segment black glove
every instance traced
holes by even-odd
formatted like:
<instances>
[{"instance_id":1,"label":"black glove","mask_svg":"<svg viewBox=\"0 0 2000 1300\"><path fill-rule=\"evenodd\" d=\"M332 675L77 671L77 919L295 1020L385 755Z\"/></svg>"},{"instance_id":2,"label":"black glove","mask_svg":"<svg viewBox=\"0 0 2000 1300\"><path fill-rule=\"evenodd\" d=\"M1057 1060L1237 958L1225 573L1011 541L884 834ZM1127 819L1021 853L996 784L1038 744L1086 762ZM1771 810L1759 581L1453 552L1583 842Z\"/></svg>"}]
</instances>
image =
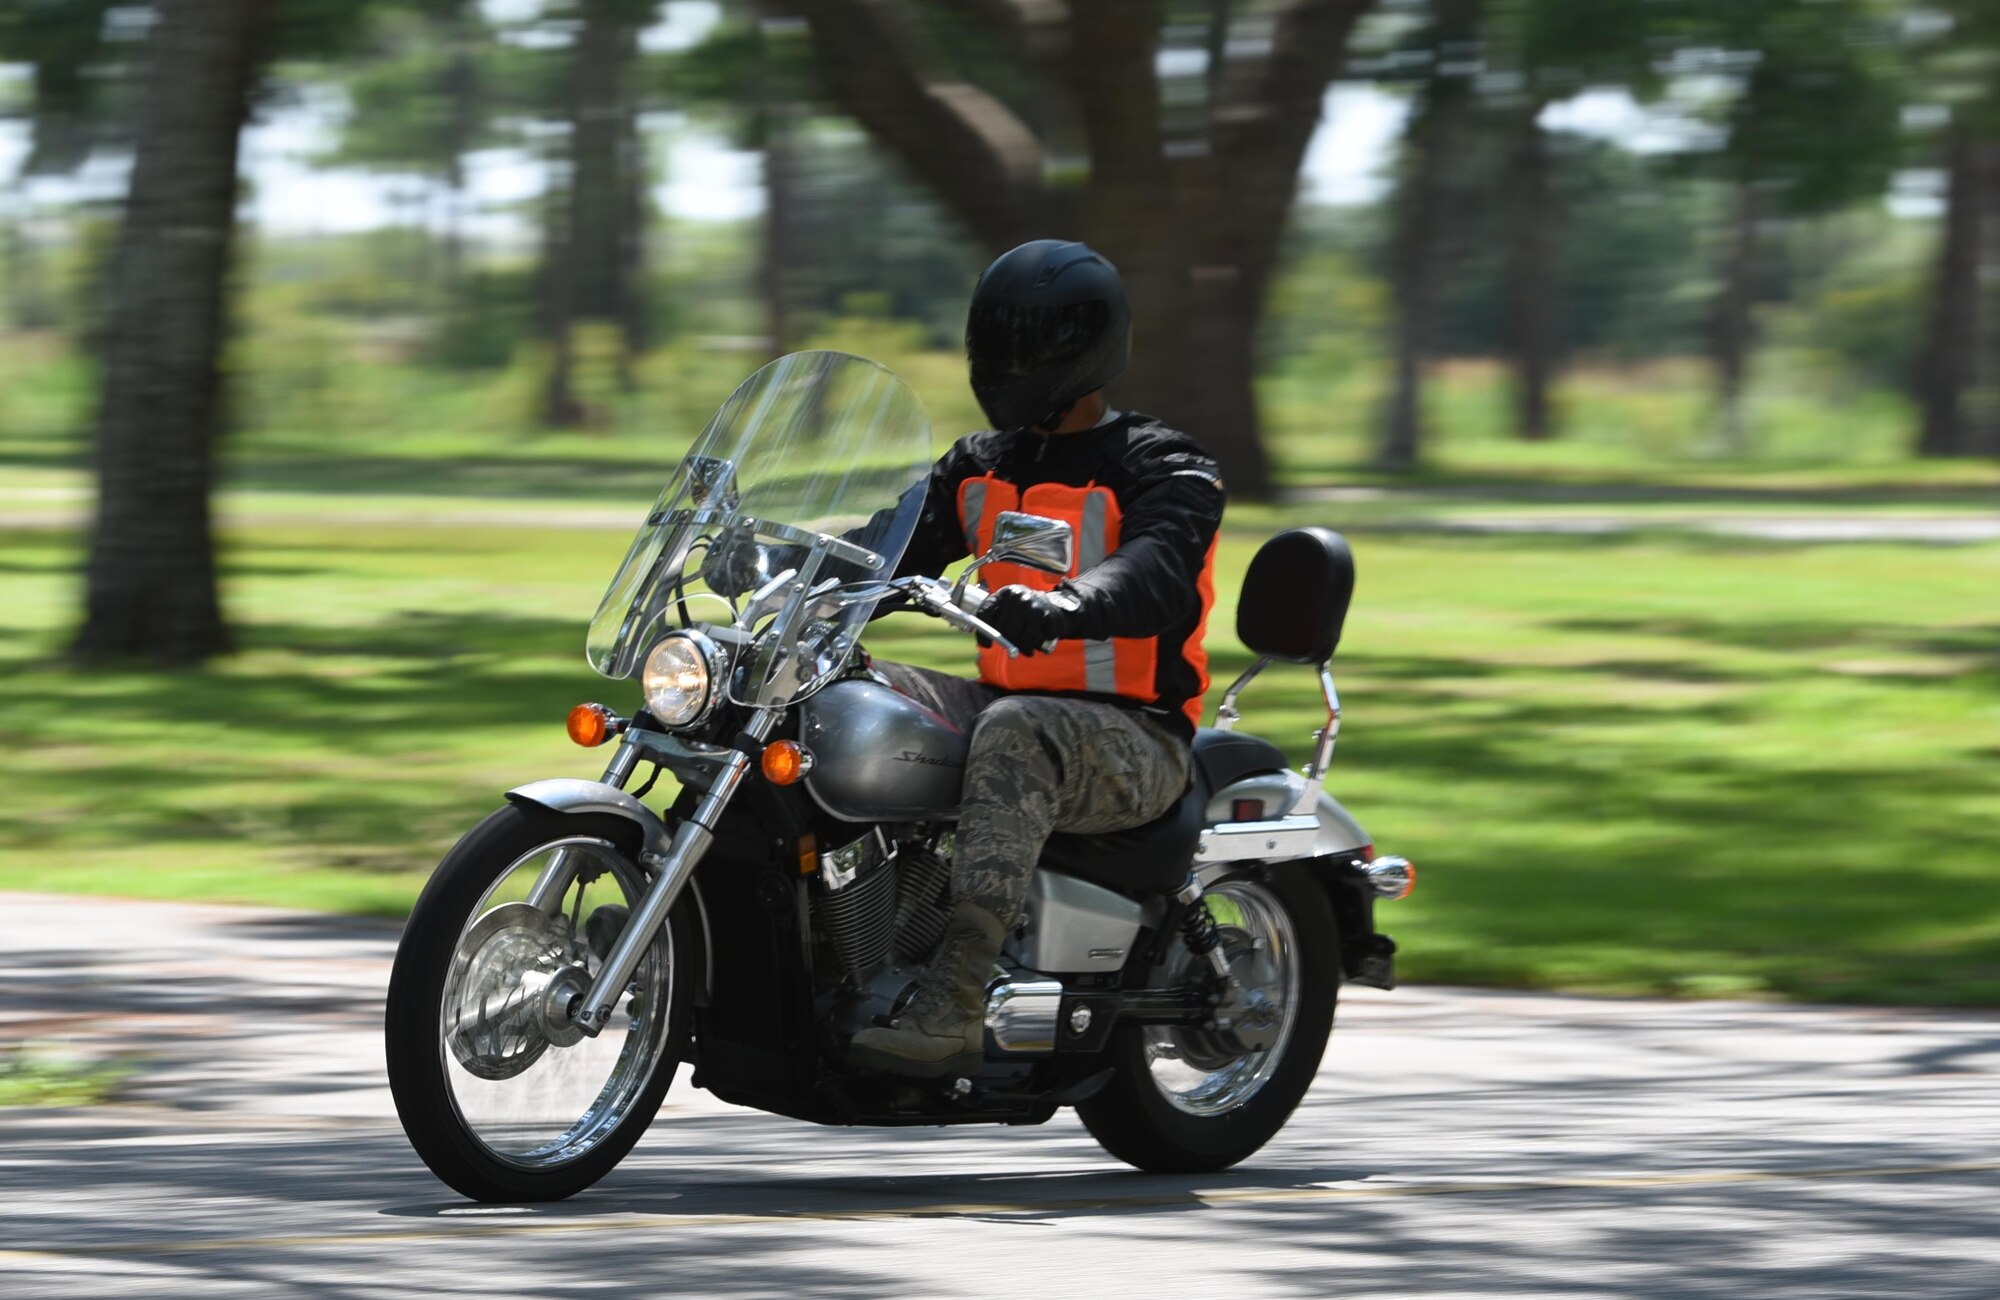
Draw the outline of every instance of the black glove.
<instances>
[{"instance_id":1,"label":"black glove","mask_svg":"<svg viewBox=\"0 0 2000 1300\"><path fill-rule=\"evenodd\" d=\"M1008 585L992 593L977 612L977 617L1005 637L1024 654L1035 654L1048 642L1069 638L1078 608L1076 597L1064 591L1041 592L1021 585Z\"/></svg>"},{"instance_id":2,"label":"black glove","mask_svg":"<svg viewBox=\"0 0 2000 1300\"><path fill-rule=\"evenodd\" d=\"M769 580L771 573L764 550L748 531L731 525L719 532L710 543L701 565L701 577L710 590L721 596L735 598L756 590Z\"/></svg>"}]
</instances>

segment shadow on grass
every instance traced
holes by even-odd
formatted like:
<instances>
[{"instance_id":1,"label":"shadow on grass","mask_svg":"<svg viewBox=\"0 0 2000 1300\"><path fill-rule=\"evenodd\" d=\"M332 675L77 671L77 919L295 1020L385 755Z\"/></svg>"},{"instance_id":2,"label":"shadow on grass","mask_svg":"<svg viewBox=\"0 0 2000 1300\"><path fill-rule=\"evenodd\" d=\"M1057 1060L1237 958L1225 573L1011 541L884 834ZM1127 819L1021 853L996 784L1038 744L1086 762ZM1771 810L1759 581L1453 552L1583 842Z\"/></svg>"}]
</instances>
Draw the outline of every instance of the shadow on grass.
<instances>
[{"instance_id":1,"label":"shadow on grass","mask_svg":"<svg viewBox=\"0 0 2000 1300\"><path fill-rule=\"evenodd\" d=\"M2000 671L2000 624L1985 624L1914 635L1907 624L1877 625L1830 619L1766 619L1753 622L1682 617L1568 619L1550 625L1561 631L1692 640L1741 649L1775 652L1830 651L1879 652L1939 656L1970 661L1951 666L1963 671L1986 673ZM1877 675L1921 682L1959 674L1884 672Z\"/></svg>"},{"instance_id":2,"label":"shadow on grass","mask_svg":"<svg viewBox=\"0 0 2000 1300\"><path fill-rule=\"evenodd\" d=\"M1676 699L1557 699L1506 690L1510 677L1546 684L1551 669L1427 655L1344 655L1336 668L1368 684L1348 700L1397 719L1393 724L1349 727L1331 781L1367 825L1387 823L1428 869L1412 914L1433 928L1404 936L1414 978L1669 990L1709 974L1804 997L2000 1002L2000 955L1974 924L1953 929L1974 864L2000 860L2000 828L1971 812L1992 795L1991 772L1944 749L1929 763L1870 761L1867 755L1687 745L1686 736L1768 726L1750 690ZM235 838L270 847L276 859L365 873L408 871L471 824L505 783L542 776L547 755L510 765L507 747L593 693L619 703L630 687L606 684L580 664L575 621L518 614L411 611L353 629L271 622L243 629L248 647L268 653L206 673L95 678L29 672L0 680L0 740L22 754L69 744L76 712L46 708L51 692L69 692L83 713L117 718L120 725L52 771L24 771L0 827L11 846L70 851L75 828L46 810L89 791L88 833L116 842L174 845ZM1319 697L1309 671L1272 669L1244 701L1299 758ZM1752 686L1768 672L1630 659L1587 665L1578 675ZM1680 619L1571 623L1593 630L1671 629L1670 635L1754 636L1758 629ZM963 670L956 641L888 636L894 655ZM1827 643L1836 625L1801 622L1770 631L1781 648ZM1229 650L1215 655L1214 674L1224 682L1249 659ZM1471 679L1498 683L1470 700L1448 686ZM1929 808L1913 856L1913 809ZM1889 689L1928 690L1921 678Z\"/></svg>"},{"instance_id":3,"label":"shadow on grass","mask_svg":"<svg viewBox=\"0 0 2000 1300\"><path fill-rule=\"evenodd\" d=\"M2000 944L1951 918L1965 916L1966 889L2000 853L2000 827L1977 811L1993 798L1991 772L1945 748L1920 764L1845 749L1817 755L1808 746L1774 759L1767 747L1688 742L1771 727L1751 689L1698 699L1548 699L1549 668L1405 656L1351 655L1336 664L1350 681L1347 705L1392 714L1395 723L1345 729L1330 786L1395 792L1393 806L1345 794L1366 826L1390 819L1396 844L1426 866L1406 955L1412 978L1576 987L1578 980L1625 990L1771 992L1831 1000L2000 1003ZM1613 660L1575 667L1579 675L1751 687L1771 679L1768 669ZM1253 719L1310 715L1318 696L1309 674L1271 670L1245 698ZM1523 679L1524 693L1454 694L1452 682ZM1885 682L1890 690L1923 692L1953 687L1951 681L1920 675ZM1218 678L1247 662L1246 656L1217 655ZM1424 920L1444 923L1426 949ZM1903 851L1914 834L1922 853Z\"/></svg>"},{"instance_id":4,"label":"shadow on grass","mask_svg":"<svg viewBox=\"0 0 2000 1300\"><path fill-rule=\"evenodd\" d=\"M1544 466L1488 471L1425 468L1405 473L1388 473L1371 463L1317 465L1314 482L1281 468L1280 476L1293 500L1310 500L1315 488L1369 486L1458 500L1473 499L1516 504L1558 504L1566 506L1698 503L1706 502L1860 508L1888 504L1992 508L1996 502L1992 483L1920 483L1888 478L1834 484L1765 484L1717 481L1717 472L1649 465L1622 476L1613 471L1582 471L1570 480ZM1769 475L1853 472L1846 464L1831 462L1756 465L1729 472L1741 478ZM1659 482L1659 478L1685 473L1696 478L1691 482Z\"/></svg>"}]
</instances>

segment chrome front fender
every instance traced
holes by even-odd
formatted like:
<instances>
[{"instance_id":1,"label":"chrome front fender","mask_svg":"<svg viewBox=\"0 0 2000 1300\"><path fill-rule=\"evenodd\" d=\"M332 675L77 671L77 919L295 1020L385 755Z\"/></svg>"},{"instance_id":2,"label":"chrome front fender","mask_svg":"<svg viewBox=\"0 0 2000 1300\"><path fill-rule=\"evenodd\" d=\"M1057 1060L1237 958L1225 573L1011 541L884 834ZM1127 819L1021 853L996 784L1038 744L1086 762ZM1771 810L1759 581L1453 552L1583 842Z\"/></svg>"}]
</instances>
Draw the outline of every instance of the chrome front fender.
<instances>
[{"instance_id":1,"label":"chrome front fender","mask_svg":"<svg viewBox=\"0 0 2000 1300\"><path fill-rule=\"evenodd\" d=\"M532 782L508 791L505 797L511 803L566 814L606 814L623 817L639 828L643 838L642 856L649 873L671 844L672 833L659 815L628 792L603 782L559 777ZM701 978L695 992L696 1005L708 1004L713 975L713 953L708 913L697 882L689 881L684 897L692 899L698 940Z\"/></svg>"},{"instance_id":2,"label":"chrome front fender","mask_svg":"<svg viewBox=\"0 0 2000 1300\"><path fill-rule=\"evenodd\" d=\"M506 797L511 803L532 805L552 812L578 814L601 813L621 816L635 824L643 832L643 858L653 861L664 855L671 842L671 834L662 819L633 795L606 783L579 779L545 779L508 790Z\"/></svg>"}]
</instances>

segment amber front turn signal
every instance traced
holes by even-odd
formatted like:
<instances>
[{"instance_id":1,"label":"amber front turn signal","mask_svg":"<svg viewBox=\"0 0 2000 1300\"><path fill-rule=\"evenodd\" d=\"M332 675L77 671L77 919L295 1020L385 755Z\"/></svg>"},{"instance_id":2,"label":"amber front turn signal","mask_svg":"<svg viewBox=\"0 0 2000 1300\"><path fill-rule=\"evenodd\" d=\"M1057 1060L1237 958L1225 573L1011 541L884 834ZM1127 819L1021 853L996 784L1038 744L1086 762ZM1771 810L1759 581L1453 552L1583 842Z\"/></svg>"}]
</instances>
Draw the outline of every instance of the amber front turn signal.
<instances>
[{"instance_id":1,"label":"amber front turn signal","mask_svg":"<svg viewBox=\"0 0 2000 1300\"><path fill-rule=\"evenodd\" d=\"M619 721L605 705L590 702L576 705L567 716L567 732L573 742L584 747L593 747L603 744L619 729Z\"/></svg>"},{"instance_id":2,"label":"amber front turn signal","mask_svg":"<svg viewBox=\"0 0 2000 1300\"><path fill-rule=\"evenodd\" d=\"M761 769L765 777L775 785L788 786L802 780L813 768L813 759L809 750L792 740L779 740L771 743L764 748L761 755Z\"/></svg>"}]
</instances>

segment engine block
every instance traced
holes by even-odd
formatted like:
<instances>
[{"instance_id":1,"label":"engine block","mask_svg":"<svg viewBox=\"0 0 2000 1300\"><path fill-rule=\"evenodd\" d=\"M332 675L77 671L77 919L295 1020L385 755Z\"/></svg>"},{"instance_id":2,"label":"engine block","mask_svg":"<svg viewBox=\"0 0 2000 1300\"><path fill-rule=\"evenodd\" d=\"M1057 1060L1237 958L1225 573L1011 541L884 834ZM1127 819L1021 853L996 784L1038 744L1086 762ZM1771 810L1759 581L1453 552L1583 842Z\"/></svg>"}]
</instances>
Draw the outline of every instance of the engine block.
<instances>
[{"instance_id":1,"label":"engine block","mask_svg":"<svg viewBox=\"0 0 2000 1300\"><path fill-rule=\"evenodd\" d=\"M858 986L891 962L923 963L935 952L944 935L950 915L949 864L932 843L909 841L893 845L893 852L884 854L882 838L870 834L824 856L811 903L814 928L828 940L844 973Z\"/></svg>"}]
</instances>

